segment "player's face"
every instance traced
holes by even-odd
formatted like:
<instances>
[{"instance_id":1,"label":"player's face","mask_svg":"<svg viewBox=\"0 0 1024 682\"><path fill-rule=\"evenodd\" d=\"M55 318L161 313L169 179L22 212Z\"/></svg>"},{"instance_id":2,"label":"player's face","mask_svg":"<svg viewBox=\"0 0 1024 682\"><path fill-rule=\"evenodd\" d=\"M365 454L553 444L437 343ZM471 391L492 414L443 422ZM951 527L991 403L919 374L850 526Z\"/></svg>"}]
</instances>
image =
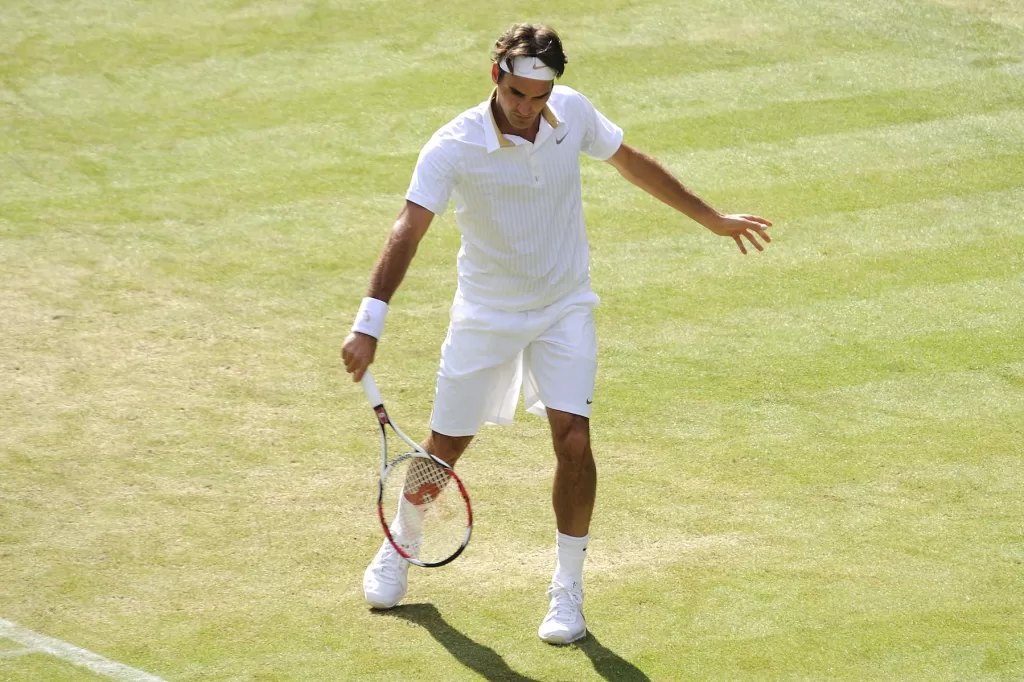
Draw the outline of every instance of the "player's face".
<instances>
[{"instance_id":1,"label":"player's face","mask_svg":"<svg viewBox=\"0 0 1024 682\"><path fill-rule=\"evenodd\" d=\"M493 65L492 78L497 85L497 103L505 117L514 128L529 129L534 123L546 104L553 88L554 81L542 81L521 77L506 72L498 82L498 65Z\"/></svg>"}]
</instances>

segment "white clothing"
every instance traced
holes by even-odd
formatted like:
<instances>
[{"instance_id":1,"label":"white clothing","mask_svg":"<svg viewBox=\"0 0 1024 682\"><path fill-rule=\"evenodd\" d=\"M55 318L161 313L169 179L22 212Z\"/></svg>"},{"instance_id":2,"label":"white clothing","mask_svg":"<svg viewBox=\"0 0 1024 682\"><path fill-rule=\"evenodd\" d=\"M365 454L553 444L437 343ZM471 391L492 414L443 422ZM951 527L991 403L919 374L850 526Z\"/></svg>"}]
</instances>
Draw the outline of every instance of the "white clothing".
<instances>
[{"instance_id":1,"label":"white clothing","mask_svg":"<svg viewBox=\"0 0 1024 682\"><path fill-rule=\"evenodd\" d=\"M592 310L600 300L588 287L582 289L554 304L532 311L501 311L457 296L450 313L451 324L442 347L431 426L432 430L448 436L475 435L483 423L504 425L511 424L522 385L527 412L545 417L546 407L590 417L597 369L597 344Z\"/></svg>"},{"instance_id":2,"label":"white clothing","mask_svg":"<svg viewBox=\"0 0 1024 682\"><path fill-rule=\"evenodd\" d=\"M589 250L583 218L579 158L581 153L603 161L611 157L622 143L623 131L598 112L584 95L564 86L555 86L543 113L536 141L517 144L499 132L489 100L463 113L436 132L421 151L406 198L440 216L451 198L455 204L455 218L463 237L458 259L458 290L464 300L506 311L537 310L561 300L583 287L589 288Z\"/></svg>"}]
</instances>

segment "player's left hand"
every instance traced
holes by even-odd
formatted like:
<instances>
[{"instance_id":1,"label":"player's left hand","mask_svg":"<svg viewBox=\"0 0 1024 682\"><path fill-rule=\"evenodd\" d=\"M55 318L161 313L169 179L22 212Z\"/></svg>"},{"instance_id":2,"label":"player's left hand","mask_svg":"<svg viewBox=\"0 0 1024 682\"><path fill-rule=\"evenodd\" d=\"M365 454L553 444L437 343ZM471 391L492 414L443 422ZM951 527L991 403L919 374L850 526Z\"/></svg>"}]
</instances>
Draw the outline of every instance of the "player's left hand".
<instances>
[{"instance_id":1,"label":"player's left hand","mask_svg":"<svg viewBox=\"0 0 1024 682\"><path fill-rule=\"evenodd\" d=\"M747 214L732 214L730 215L722 215L709 229L716 234L733 238L741 252L746 256L748 252L743 240L744 238L759 251L765 251L762 242L767 243L772 242L767 230L773 223L761 217Z\"/></svg>"}]
</instances>

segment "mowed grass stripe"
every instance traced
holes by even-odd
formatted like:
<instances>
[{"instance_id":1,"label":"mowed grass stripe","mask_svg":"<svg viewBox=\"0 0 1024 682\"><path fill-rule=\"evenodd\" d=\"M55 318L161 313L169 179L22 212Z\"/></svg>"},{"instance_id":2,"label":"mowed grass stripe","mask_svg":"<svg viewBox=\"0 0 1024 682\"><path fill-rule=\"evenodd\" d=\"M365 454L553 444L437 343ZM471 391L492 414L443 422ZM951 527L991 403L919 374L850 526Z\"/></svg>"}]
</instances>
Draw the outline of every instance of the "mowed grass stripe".
<instances>
[{"instance_id":1,"label":"mowed grass stripe","mask_svg":"<svg viewBox=\"0 0 1024 682\"><path fill-rule=\"evenodd\" d=\"M1014 235L1024 233L1024 226L1016 224L995 226L991 215L1014 210L1024 202L1024 186L1005 190L887 205L879 208L795 218L786 222L785 227L789 232L817 234L818 240L794 240L785 251L772 255L775 263L793 263L850 257L867 258L882 254L954 246L984 239L997 239L1005 234ZM703 262L688 265L703 271L707 267Z\"/></svg>"},{"instance_id":2,"label":"mowed grass stripe","mask_svg":"<svg viewBox=\"0 0 1024 682\"><path fill-rule=\"evenodd\" d=\"M431 15L436 11L429 2L407 3L408 23L383 31L374 25L373 12L390 12L389 8L366 2L357 15L354 7L320 5L306 10L283 4L277 17L266 4L262 15L233 17L220 12L205 21L202 14L155 13L151 16L125 16L123 22L93 22L74 15L70 42L58 19L42 12L28 22L40 30L36 40L21 39L9 47L5 70L21 78L39 76L77 77L144 69L164 69L194 77L217 76L225 63L238 63L237 77L250 77L256 84L267 82L258 64L280 60L313 70L345 62L354 66L359 81L369 82L409 68L425 67L434 54L470 63L474 49L488 49L488 39L481 37L514 21L512 13L505 20L477 4L463 0L445 8L460 15L462 30L425 30L413 22L418 15ZM685 24L665 22L664 2L634 3L620 14L627 17L618 25L608 23L607 7L619 4L613 0L601 0L557 24L557 16L548 18L595 69L607 60L617 60L628 78L635 67L622 62L608 46L624 41L632 31L631 52L638 62L656 66L666 63L666 46L673 46L671 59L682 62L688 71L756 62L755 55L767 58L764 44L754 40L737 43L735 26L701 20L693 13ZM824 30L807 31L805 11L747 23L743 15L735 18L751 32L770 35L777 41L797 39L802 46L827 51L844 49L854 41L842 40L838 23ZM871 37L866 30L856 43L863 50ZM607 37L605 26L630 27ZM669 27L667 32L644 30L642 26ZM102 36L90 36L93 25ZM54 13L59 17L60 6L53 6ZM121 16L112 11L105 19ZM709 13L709 20L722 10ZM48 30L55 34L46 41Z\"/></svg>"},{"instance_id":3,"label":"mowed grass stripe","mask_svg":"<svg viewBox=\"0 0 1024 682\"><path fill-rule=\"evenodd\" d=\"M353 81L345 68L347 55L338 55L336 69L320 60L310 62L306 53L265 53L241 61L213 60L179 72L162 68L107 73L72 79L47 78L34 85L23 84L9 96L12 117L22 111L27 125L45 124L39 113L62 118L61 124L75 124L77 140L152 143L154 136L183 138L222 132L226 119L232 122L230 133L275 121L283 125L315 115L339 125L373 125L401 129L396 143L403 149L416 141L408 136L418 132L406 114L389 108L387 94L426 75L429 64L403 59L400 71L377 64L367 70L375 76L365 81ZM884 53L845 54L816 62L782 62L767 66L751 54L742 69L686 70L671 78L652 78L645 73L634 81L620 80L623 97L608 101L605 108L624 125L674 119L682 115L702 115L752 109L779 102L824 99L935 84L967 84L986 72L965 64L911 57L901 69L885 69ZM487 81L483 67L458 56L477 51L449 35L425 53L436 57L438 50L451 52L438 75L436 64L429 63L431 75L443 77L454 102L473 82L464 75L478 70L481 82ZM566 82L591 79L602 67L585 63L567 73ZM362 110L339 115L339 102L349 97L357 88ZM442 122L458 111L458 104L446 106L427 120ZM604 88L592 87L589 93L600 102ZM725 78L734 86L725 89L711 85ZM302 74L304 65L315 65L317 72ZM415 112L415 119L423 119L423 112Z\"/></svg>"},{"instance_id":4,"label":"mowed grass stripe","mask_svg":"<svg viewBox=\"0 0 1024 682\"><path fill-rule=\"evenodd\" d=\"M973 115L1018 111L1024 101L1024 82L996 75L965 82L926 88L879 90L851 96L809 101L787 101L750 109L739 108L717 114L677 116L661 121L628 126L631 139L642 140L642 145L653 150L714 149L780 142L796 138L832 134L853 134L856 130L883 131L890 126L923 123ZM679 132L670 149L666 146L661 132L667 124Z\"/></svg>"},{"instance_id":5,"label":"mowed grass stripe","mask_svg":"<svg viewBox=\"0 0 1024 682\"><path fill-rule=\"evenodd\" d=\"M759 329L759 347L785 352L810 353L825 349L871 359L870 347L893 348L899 356L908 355L899 346L914 337L951 334L949 353L954 356L965 349L971 334L976 334L979 352L986 346L985 337L1005 335L1008 342L1024 323L1024 316L1014 302L1023 293L1020 278L997 279L985 278L973 281L931 285L918 284L893 288L866 298L838 291L834 297L808 301L792 299L784 306L772 296L757 297L762 304L743 307L722 306L717 315L696 314L652 316L637 323L645 338L635 346L640 353L675 340L686 350L680 356L700 360L711 359L713 346L726 344L744 360L756 354L756 350L742 350L748 339L747 329ZM961 359L972 367L993 364L999 356L966 353ZM1004 363L1016 349L1011 342L1002 356ZM718 344L698 344L699 339L716 340ZM919 365L926 370L929 365L923 356ZM947 364L958 366L952 357L945 359ZM940 343L931 350L943 353ZM727 344L730 336L737 339L736 344ZM957 343L952 335L963 335ZM611 338L609 344L621 346Z\"/></svg>"},{"instance_id":6,"label":"mowed grass stripe","mask_svg":"<svg viewBox=\"0 0 1024 682\"><path fill-rule=\"evenodd\" d=\"M690 321L715 320L723 313L752 314L750 300L730 300L730 292L736 287L764 297L754 303L754 311L779 303L800 306L815 301L841 309L849 305L863 305L880 295L892 306L908 286L918 291L931 291L936 287L959 286L987 297L986 282L999 291L999 277L1006 278L1005 286L1012 286L1022 264L1016 248L1021 229L993 227L990 212L1012 211L1022 199L1021 189L1002 193L985 193L967 199L931 200L857 212L828 214L818 218L801 218L775 232L779 244L795 247L785 255L780 248L765 255L765 263L734 262L722 257L720 241L709 235L692 235L667 227L651 243L630 242L636 235L608 230L608 239L595 256L595 283L612 306L627 305L649 286L665 287L666 303L651 302L654 312L669 314L680 297L689 302L691 286L717 304L712 308L696 307L684 313ZM981 259L970 277L953 277L947 268L933 268L934 259L955 259L959 253L964 261L973 254ZM843 285L815 286L826 273L843 276ZM640 260L650 264L641 271L627 271L630 262ZM679 288L675 296L667 295L675 282ZM935 312L936 319L946 319L942 312ZM633 323L642 325L645 320L638 318ZM805 240L794 235L810 234Z\"/></svg>"},{"instance_id":7,"label":"mowed grass stripe","mask_svg":"<svg viewBox=\"0 0 1024 682\"><path fill-rule=\"evenodd\" d=\"M226 114L238 108L238 115L230 117L235 125L244 125L252 106L267 106L266 100L277 100L276 112L286 121L287 112L318 110L347 96L357 86L364 108L381 101L375 94L424 77L427 68L450 88L466 82L462 75L475 67L469 56L486 49L475 31L434 33L428 40L401 41L394 37L376 42L332 43L328 51L317 51L317 59L309 59L309 48L277 50L271 45L255 54L233 55L222 53L181 66L159 63L143 69L129 59L130 69L109 62L90 74L67 77L56 76L53 61L37 83L18 81L17 96L26 105L56 115L73 113L65 110L69 101L90 120L102 114L114 125L122 118L121 133L144 139L143 121L135 120L157 106L167 110L161 121L172 119L166 113L177 112L181 123L202 130L227 116L210 115L209 109ZM797 80L796 86L770 88L750 85L775 79L763 73L765 61L777 61L781 57L766 55L759 44L737 44L733 34L667 50L667 44L634 47L632 63L645 68L634 80L627 64L617 64L627 96L619 104L628 108L633 100L649 108L651 104L643 89L673 94L673 109L684 108L696 92L713 101L723 97L735 100L738 93L750 93L743 107L756 100L773 102L780 94L801 90L798 74L810 72L827 93L832 80L866 82L863 76L849 76L849 67L838 66L846 59L862 62L860 71L877 74L877 80L902 85L927 79L945 81L966 78L972 69L962 64L941 62L912 55L900 69L882 69L880 54L850 52L867 50L862 40L849 47L832 35L807 34L805 26L794 21L785 30L817 42L819 50L839 46L842 58L815 62L802 69L801 62L782 62L766 71L779 70ZM578 69L585 83L609 69L599 60L608 58L607 49L587 49L586 35L580 37L587 60ZM678 89L649 75L668 59L674 62L673 70L687 74ZM737 70L734 88L711 88L721 69ZM19 73L29 72L33 62L28 55L14 61ZM356 62L363 75L352 77L351 70L340 67ZM640 96L628 96L635 87L631 80L640 82ZM444 62L443 73L437 73L437 60ZM679 59L686 60L686 68L678 69ZM275 112L264 111L261 120ZM647 113L659 118L656 110Z\"/></svg>"},{"instance_id":8,"label":"mowed grass stripe","mask_svg":"<svg viewBox=\"0 0 1024 682\"><path fill-rule=\"evenodd\" d=\"M751 206L765 206L779 214L804 215L885 205L871 188L888 187L885 203L1019 187L1019 176L1011 169L1019 168L1024 148L1024 113L1011 111L895 126L878 131L800 138L792 145L760 145L744 148L662 155L668 165L690 183L719 195L744 195ZM278 204L300 198L334 195L341 181L355 192L403 192L407 179L398 180L390 168L371 157L346 156L344 164L329 153L297 168L297 164L239 171L230 182L210 188L205 180L191 178L177 184L180 195L168 194L166 184L127 188L105 184L104 202L94 208L99 213L111 199L122 209L119 219L147 220L179 218L189 213L189 207L205 206L217 198L223 216L224 206ZM610 188L620 180L610 172L594 173L590 164L584 171L594 181L588 185L588 198L598 196L603 204L614 200L620 208L622 187ZM9 217L36 215L35 202L14 196L2 208ZM76 198L47 202L50 212L63 205L76 209L82 205ZM769 194L790 199L787 207L764 198ZM645 202L649 199L633 192L630 202ZM922 165L921 159L937 159L932 165ZM968 146L958 143L966 136L973 142ZM908 160L915 162L912 168L899 168ZM786 184L773 184L781 178Z\"/></svg>"},{"instance_id":9,"label":"mowed grass stripe","mask_svg":"<svg viewBox=\"0 0 1024 682\"><path fill-rule=\"evenodd\" d=\"M78 121L84 126L101 117L131 134L133 128L140 128L143 134L163 130L177 132L184 139L204 130L257 126L277 119L283 121L308 119L310 113L320 111L357 116L340 102L357 94L363 106L377 104L390 87L420 79L426 72L460 81L476 65L486 79L486 62L471 58L486 50L486 45L468 45L456 34L436 36L411 55L381 47L381 55L366 54L366 49L337 47L313 60L307 50L269 51L232 60L223 55L184 67L160 64L147 68L119 68L115 62L110 69L63 77L50 71L34 79L7 86L15 103L21 102L30 118L33 111ZM257 118L250 115L253 107L264 109ZM213 112L226 114L211 118Z\"/></svg>"},{"instance_id":10,"label":"mowed grass stripe","mask_svg":"<svg viewBox=\"0 0 1024 682\"><path fill-rule=\"evenodd\" d=\"M758 679L765 676L780 677L799 676L804 669L829 670L829 679L860 680L868 678L899 679L918 674L933 679L957 679L974 675L980 668L1014 664L1013 639L996 634L993 642L988 635L1002 632L1005 627L1005 614L986 607L965 608L960 604L929 608L916 601L900 614L886 614L886 618L867 615L857 619L800 627L787 616L775 617L767 611L754 620L745 609L724 615L705 636L715 643L714 652L687 641L671 641L671 645L686 665L675 667L665 665L657 670L668 679L685 668L686 679L699 679L711 670L722 655L733 661L731 679ZM763 604L773 603L778 595L770 589L772 574L758 581L755 572L732 574L719 585L703 585L703 592L717 592L715 601L698 605L701 612L713 613L720 608L728 609L729 598L735 599L746 583L761 596ZM852 597L828 570L802 573L803 580L833 584L833 590L844 597ZM836 649L835 642L858 641L857 647ZM980 647L965 643L982 639L992 641L992 647ZM800 613L796 603L784 613ZM871 575L858 576L860 581L872 581ZM820 596L808 594L803 597L810 599ZM883 597L890 592L879 590Z\"/></svg>"},{"instance_id":11,"label":"mowed grass stripe","mask_svg":"<svg viewBox=\"0 0 1024 682\"><path fill-rule=\"evenodd\" d=\"M1024 311L1014 303L1024 292L1024 282L1019 278L977 280L935 285L921 284L894 289L868 298L838 296L830 300L819 300L809 304L728 310L711 326L709 318L691 321L695 328L690 334L709 335L717 328L723 337L750 328L769 329L771 345L796 348L805 353L816 347L855 344L858 353L873 345L897 348L910 337L951 334L949 352L954 355L964 350L971 334L976 334L979 352L985 347L985 336L1003 334L1010 337L1024 325ZM990 364L997 359L980 353L963 355L962 361L977 367ZM954 342L952 335L963 335L959 343ZM921 358L921 367L929 367L925 358ZM669 335L682 330L664 330ZM1011 342L1009 353L1015 351ZM900 355L910 354L900 349Z\"/></svg>"},{"instance_id":12,"label":"mowed grass stripe","mask_svg":"<svg viewBox=\"0 0 1024 682\"><path fill-rule=\"evenodd\" d=\"M9 146L32 175L22 174L21 190L38 194L42 183L53 183L61 172L89 172L89 161L103 181L120 186L159 183L170 177L185 179L210 176L220 170L202 162L212 157L239 157L235 166L257 171L264 165L285 164L295 167L318 162L350 162L366 157L382 165L409 164L432 129L409 124L410 114L419 120L451 113L435 107L429 111L369 113L360 121L331 117L317 123L295 123L295 116L285 116L288 122L262 127L256 130L238 129L175 143L172 155L161 140L174 136L172 130L146 132L137 120L128 135L146 139L141 145L128 146L120 135L112 147L112 130L93 124L75 134L79 152L72 158L31 148L31 140L8 139ZM736 111L718 115L687 116L633 126L619 118L631 139L654 151L672 153L684 149L717 149L833 133L853 134L859 127L877 133L877 129L888 125L930 122L960 116L984 114L1013 116L1024 97L1024 85L1019 79L991 76L970 83L927 89L879 90L852 98L831 99ZM349 131L350 125L371 123L391 132L385 146L376 139L353 138ZM677 131L669 148L657 132L665 125L673 125ZM196 120L216 120L212 111L191 111ZM299 101L286 104L288 111L311 103ZM34 121L26 121L36 134L42 132ZM90 131L98 133L101 139L89 142ZM253 103L236 104L239 109L252 107ZM317 91L317 99L328 96ZM256 103L269 108L270 102Z\"/></svg>"},{"instance_id":13,"label":"mowed grass stripe","mask_svg":"<svg viewBox=\"0 0 1024 682\"><path fill-rule=\"evenodd\" d=\"M956 87L971 88L986 77L987 71L964 62L947 59L912 57L901 60L899 68L893 68L891 52L879 51L847 53L814 60L754 64L745 68L695 73L684 71L672 76L650 77L622 84L621 91L624 97L609 99L623 123L655 127L679 119L761 110L783 104L806 105L816 102L834 100L854 100L895 91L913 91L917 89L942 89L949 91ZM990 96L999 96L987 89L976 88ZM723 80L730 84L726 89L721 86ZM961 107L970 101L959 101Z\"/></svg>"},{"instance_id":14,"label":"mowed grass stripe","mask_svg":"<svg viewBox=\"0 0 1024 682\"><path fill-rule=\"evenodd\" d=\"M863 171L847 168L845 174L824 170L820 176L792 183L783 173L773 182L745 184L741 175L730 177L723 169L723 177L710 181L699 180L699 175L681 173L697 191L702 191L708 200L726 210L750 210L767 216L783 225L787 219L878 208L897 204L949 197L968 197L982 193L1014 189L1022 186L1022 180L1017 171L1024 162L1024 152L993 153L987 156L973 157L969 148L962 151L966 158ZM627 210L650 200L636 194L619 200L617 218L608 218L608 223L635 220ZM591 204L600 207L595 212L603 223L615 199L602 191L591 193ZM655 211L650 219L652 227L679 220ZM608 181L595 174L590 187Z\"/></svg>"},{"instance_id":15,"label":"mowed grass stripe","mask_svg":"<svg viewBox=\"0 0 1024 682\"><path fill-rule=\"evenodd\" d=\"M1009 214L1024 202L1024 187L1002 191L984 192L968 196L923 200L855 211L839 212L789 219L775 231L774 237L787 246L770 252L770 266L743 260L733 260L722 257L720 240L695 228L669 225L656 231L630 220L602 225L594 267L596 281L606 280L610 288L629 287L629 279L621 275L629 261L638 258L653 260L656 254L671 254L669 265L680 268L691 278L722 275L744 278L761 276L766 269L828 261L834 264L845 259L863 259L880 255L948 247L1019 233L1024 229L1019 225L995 226L991 214ZM658 275L659 269L653 268L634 274L642 281L646 274ZM814 234L814 239L793 239L797 234Z\"/></svg>"},{"instance_id":16,"label":"mowed grass stripe","mask_svg":"<svg viewBox=\"0 0 1024 682\"><path fill-rule=\"evenodd\" d=\"M1024 235L996 237L948 247L889 254L862 259L855 256L842 259L816 261L785 268L749 272L742 276L725 274L701 276L693 280L679 276L686 271L684 265L649 269L642 283L620 283L613 290L610 282L606 284L607 293L618 307L642 297L657 297L659 302L650 304L643 317L655 320L676 317L698 324L703 320L714 320L733 311L749 311L750 306L815 302L834 304L838 301L867 300L881 296L894 295L910 287L933 287L975 281L1005 282L1005 286L1015 286L1020 272L1020 250L1024 245ZM834 277L834 281L822 280L828 275ZM742 291L744 296L737 298L737 291Z\"/></svg>"},{"instance_id":17,"label":"mowed grass stripe","mask_svg":"<svg viewBox=\"0 0 1024 682\"><path fill-rule=\"evenodd\" d=\"M665 336L675 336L681 343L694 338L705 347L731 345L726 355L701 350L701 346L689 346L690 351L654 341L636 349L624 350L609 346L608 353L614 355L614 362L602 365L602 381L624 390L632 380L652 385L648 392L653 402L686 400L735 402L737 393L748 393L760 399L783 400L800 397L820 386L822 375L828 375L833 386L855 386L889 376L906 382L927 381L938 373L976 371L991 375L993 399L976 405L1004 404L993 413L1020 413L1020 383L1002 377L1024 350L1014 329L962 330L910 334L890 340L891 346L880 346L865 342L836 341L830 344L809 344L805 350L768 328L754 335L726 327L716 335L684 326L683 333L672 335L673 325L666 324ZM957 400L955 412L959 417L983 417L994 412ZM803 405L809 409L828 401L818 395ZM927 397L929 389L908 392L918 398ZM671 384L658 381L662 374L675 378ZM929 413L929 420L941 421L941 416Z\"/></svg>"},{"instance_id":18,"label":"mowed grass stripe","mask_svg":"<svg viewBox=\"0 0 1024 682\"><path fill-rule=\"evenodd\" d=\"M826 135L807 135L797 126L789 130L788 138L774 143L749 144L709 150L685 151L660 150L657 157L681 176L712 190L735 187L738 182L753 185L767 186L779 180L796 183L820 180L824 177L844 180L848 175L878 172L894 173L932 163L957 164L991 156L1024 153L1024 109L1010 107L993 113L961 115L922 122L910 122ZM699 138L699 130L682 134ZM602 174L605 184L611 175Z\"/></svg>"},{"instance_id":19,"label":"mowed grass stripe","mask_svg":"<svg viewBox=\"0 0 1024 682\"><path fill-rule=\"evenodd\" d=\"M366 63L399 61L386 47L394 34L381 30L374 23L373 13L391 13L391 8L372 2L329 6L325 3L300 7L286 3L262 3L258 10L233 11L232 3L210 3L194 12L183 13L169 7L157 5L139 6L126 2L105 12L79 14L73 9L64 15L60 3L48 3L49 7L23 10L23 25L42 30L49 40L15 42L9 49L18 73L46 72L72 75L106 70L114 59L138 69L170 64L189 65L217 59L244 59L261 53L296 51L314 55L326 48L349 53L355 63L362 55ZM400 33L410 38L406 49L430 46L429 38L439 35L414 20L433 11L429 3L408 3L403 11L411 21ZM462 2L463 7L472 8L472 3ZM40 60L45 59L46 69L41 68ZM472 12L464 14L469 21Z\"/></svg>"}]
</instances>

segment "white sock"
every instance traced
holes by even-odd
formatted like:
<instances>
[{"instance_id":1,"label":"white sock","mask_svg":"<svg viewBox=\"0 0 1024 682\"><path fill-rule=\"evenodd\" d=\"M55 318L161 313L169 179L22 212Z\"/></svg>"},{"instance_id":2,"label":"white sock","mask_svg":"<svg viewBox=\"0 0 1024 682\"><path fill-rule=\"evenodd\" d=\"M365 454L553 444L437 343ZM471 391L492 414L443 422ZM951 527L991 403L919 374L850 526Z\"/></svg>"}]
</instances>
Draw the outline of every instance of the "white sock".
<instances>
[{"instance_id":1,"label":"white sock","mask_svg":"<svg viewBox=\"0 0 1024 682\"><path fill-rule=\"evenodd\" d=\"M552 580L552 584L571 589L576 588L582 588L583 582L583 564L586 557L586 551L590 533L582 537L575 537L556 532L556 550L557 564Z\"/></svg>"},{"instance_id":2,"label":"white sock","mask_svg":"<svg viewBox=\"0 0 1024 682\"><path fill-rule=\"evenodd\" d=\"M430 504L415 505L406 498L404 493L400 493L399 507L395 518L390 527L391 532L396 541L403 544L417 544L422 535L422 523Z\"/></svg>"}]
</instances>

